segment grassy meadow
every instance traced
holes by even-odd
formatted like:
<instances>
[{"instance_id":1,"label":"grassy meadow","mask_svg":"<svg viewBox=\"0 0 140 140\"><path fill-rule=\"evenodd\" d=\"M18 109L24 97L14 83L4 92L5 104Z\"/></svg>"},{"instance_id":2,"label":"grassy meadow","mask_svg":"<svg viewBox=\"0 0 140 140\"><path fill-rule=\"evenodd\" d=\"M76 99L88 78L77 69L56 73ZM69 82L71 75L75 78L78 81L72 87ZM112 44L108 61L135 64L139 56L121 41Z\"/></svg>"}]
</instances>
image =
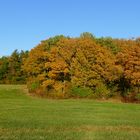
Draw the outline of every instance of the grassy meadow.
<instances>
[{"instance_id":1,"label":"grassy meadow","mask_svg":"<svg viewBox=\"0 0 140 140\"><path fill-rule=\"evenodd\" d=\"M73 99L59 100L43 99L35 97L29 96L27 92L26 86L22 85L0 85L0 140L140 140L140 104L130 104L107 102L103 102L85 99Z\"/></svg>"}]
</instances>

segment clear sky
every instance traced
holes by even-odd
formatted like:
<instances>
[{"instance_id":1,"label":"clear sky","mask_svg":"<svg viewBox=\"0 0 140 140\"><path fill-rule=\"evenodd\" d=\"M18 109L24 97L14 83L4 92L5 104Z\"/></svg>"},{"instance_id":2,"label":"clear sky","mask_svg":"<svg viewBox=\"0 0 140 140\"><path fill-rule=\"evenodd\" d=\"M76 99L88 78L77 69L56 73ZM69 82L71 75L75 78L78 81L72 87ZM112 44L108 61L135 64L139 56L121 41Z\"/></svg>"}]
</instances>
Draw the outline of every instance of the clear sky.
<instances>
[{"instance_id":1,"label":"clear sky","mask_svg":"<svg viewBox=\"0 0 140 140\"><path fill-rule=\"evenodd\" d=\"M5 55L9 55L13 50L18 49L29 50L37 45L40 41L56 35L62 34L68 36L68 35L73 37L78 36L83 32L87 31L93 33L96 37L106 36L110 36L114 38L123 38L140 37L140 0L0 0L0 56Z\"/></svg>"}]
</instances>

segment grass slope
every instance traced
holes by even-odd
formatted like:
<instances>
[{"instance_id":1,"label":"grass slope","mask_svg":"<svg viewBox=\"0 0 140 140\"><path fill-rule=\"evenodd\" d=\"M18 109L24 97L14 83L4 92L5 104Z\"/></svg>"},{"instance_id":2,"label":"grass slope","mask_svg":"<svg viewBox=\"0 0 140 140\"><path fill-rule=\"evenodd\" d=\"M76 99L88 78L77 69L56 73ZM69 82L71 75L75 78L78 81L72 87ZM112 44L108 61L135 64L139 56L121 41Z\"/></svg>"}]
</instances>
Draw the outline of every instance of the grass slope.
<instances>
[{"instance_id":1,"label":"grass slope","mask_svg":"<svg viewBox=\"0 0 140 140\"><path fill-rule=\"evenodd\" d=\"M57 100L41 99L29 96L25 94L26 86L8 85L0 85L0 140L140 140L140 105L136 104L109 103L105 102L99 102L91 100L71 100L73 99L65 100Z\"/></svg>"}]
</instances>

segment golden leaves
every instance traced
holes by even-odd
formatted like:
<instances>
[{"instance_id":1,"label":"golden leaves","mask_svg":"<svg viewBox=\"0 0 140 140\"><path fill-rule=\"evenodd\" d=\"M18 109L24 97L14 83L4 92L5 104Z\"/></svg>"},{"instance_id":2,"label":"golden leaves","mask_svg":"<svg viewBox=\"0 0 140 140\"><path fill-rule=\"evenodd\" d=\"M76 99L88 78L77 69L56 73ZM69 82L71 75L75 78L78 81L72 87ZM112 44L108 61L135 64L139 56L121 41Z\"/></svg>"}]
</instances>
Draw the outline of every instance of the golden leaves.
<instances>
[{"instance_id":1,"label":"golden leaves","mask_svg":"<svg viewBox=\"0 0 140 140\"><path fill-rule=\"evenodd\" d=\"M60 37L52 39L52 37L50 41L45 41L40 44L35 48L31 50L29 54L29 58L25 61L24 66L24 70L28 73L29 77L36 78L40 82L42 86L48 88L52 88L55 90L63 91L66 81L76 86L89 87L93 89L102 85L106 86L109 83L113 82L117 80L119 81L120 77L127 79L125 80L130 82L133 86L140 85L140 47L138 47L134 41L126 40L111 40L111 42L104 42L108 45L115 44L119 48L120 52L113 53L110 49L104 46L100 46L99 44L103 44L102 39L98 44L95 38L86 37L82 38L68 38Z\"/></svg>"}]
</instances>

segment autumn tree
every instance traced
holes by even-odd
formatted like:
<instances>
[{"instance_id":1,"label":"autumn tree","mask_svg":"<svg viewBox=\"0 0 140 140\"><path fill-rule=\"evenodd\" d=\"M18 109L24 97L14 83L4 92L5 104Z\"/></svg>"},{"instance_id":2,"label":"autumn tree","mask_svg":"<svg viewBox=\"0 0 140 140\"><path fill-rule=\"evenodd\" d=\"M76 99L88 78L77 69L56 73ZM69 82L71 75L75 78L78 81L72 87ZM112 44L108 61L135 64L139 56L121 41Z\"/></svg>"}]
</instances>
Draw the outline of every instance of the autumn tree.
<instances>
[{"instance_id":1,"label":"autumn tree","mask_svg":"<svg viewBox=\"0 0 140 140\"><path fill-rule=\"evenodd\" d=\"M101 38L97 38L88 32L81 34L80 38L73 38L61 36L57 36L43 41L36 47L29 52L29 56L26 60L23 67L24 71L27 73L28 77L29 88L36 89L40 89L48 96L55 94L64 96L68 94L67 90L74 86L78 88L81 87L80 92L86 88L91 89L93 93L98 93L102 97L109 93L109 90L112 90L112 87L118 88L122 91L131 87L139 87L139 41L130 39L127 40L123 39ZM133 65L133 69L130 67ZM120 84L122 88L120 88Z\"/></svg>"},{"instance_id":2,"label":"autumn tree","mask_svg":"<svg viewBox=\"0 0 140 140\"><path fill-rule=\"evenodd\" d=\"M97 87L103 86L117 79L118 78L121 71L120 67L117 65L115 65L115 57L111 54L109 50L98 45L92 40L90 39L79 39L77 43L77 48L76 46L77 51L76 56L73 60L72 67L72 82L74 85L88 87L93 88L91 89L96 90Z\"/></svg>"},{"instance_id":3,"label":"autumn tree","mask_svg":"<svg viewBox=\"0 0 140 140\"><path fill-rule=\"evenodd\" d=\"M53 47L50 52L49 60L50 61L46 62L45 67L48 72L47 79L43 82L43 86L49 88L47 89L51 88L55 90L56 92L61 91L59 92L65 93L66 91L66 87L67 83L71 81L71 65L73 57L74 57L75 51L76 50L75 47L76 44L75 39L63 38L59 40L59 41L56 45L56 47Z\"/></svg>"},{"instance_id":4,"label":"autumn tree","mask_svg":"<svg viewBox=\"0 0 140 140\"><path fill-rule=\"evenodd\" d=\"M136 87L138 88L138 92L139 92L140 84L140 47L136 46L133 46L129 47L125 47L122 52L120 52L117 56L118 63L122 65L123 70L123 74L120 82L120 86L122 86L123 91L127 91L129 88L129 91L132 87Z\"/></svg>"},{"instance_id":5,"label":"autumn tree","mask_svg":"<svg viewBox=\"0 0 140 140\"><path fill-rule=\"evenodd\" d=\"M7 57L4 57L0 58L0 83L6 83L7 81L8 67L9 63L8 59L10 58Z\"/></svg>"},{"instance_id":6,"label":"autumn tree","mask_svg":"<svg viewBox=\"0 0 140 140\"><path fill-rule=\"evenodd\" d=\"M29 56L26 60L23 67L24 71L27 73L28 81L28 86L30 90L35 89L42 86L42 83L47 79L48 71L45 67L45 63L48 62L49 62L50 52L51 48L56 47L56 43L62 38L64 38L64 36L56 36L47 40L42 41L39 45L34 48L29 52Z\"/></svg>"},{"instance_id":7,"label":"autumn tree","mask_svg":"<svg viewBox=\"0 0 140 140\"><path fill-rule=\"evenodd\" d=\"M75 39L64 39L60 40L57 44L57 47L52 48L50 52L50 55L49 60L45 65L46 69L50 72L48 72L48 77L43 83L43 85L47 87L57 89L55 90L61 89L60 92L65 86L65 82L69 82L73 85L83 87L89 87L95 90L97 86L98 87L103 86L107 83L109 83L117 79L120 71L119 66L115 65L115 57L111 54L109 50L98 45L96 43L93 39L86 37L85 38Z\"/></svg>"}]
</instances>

